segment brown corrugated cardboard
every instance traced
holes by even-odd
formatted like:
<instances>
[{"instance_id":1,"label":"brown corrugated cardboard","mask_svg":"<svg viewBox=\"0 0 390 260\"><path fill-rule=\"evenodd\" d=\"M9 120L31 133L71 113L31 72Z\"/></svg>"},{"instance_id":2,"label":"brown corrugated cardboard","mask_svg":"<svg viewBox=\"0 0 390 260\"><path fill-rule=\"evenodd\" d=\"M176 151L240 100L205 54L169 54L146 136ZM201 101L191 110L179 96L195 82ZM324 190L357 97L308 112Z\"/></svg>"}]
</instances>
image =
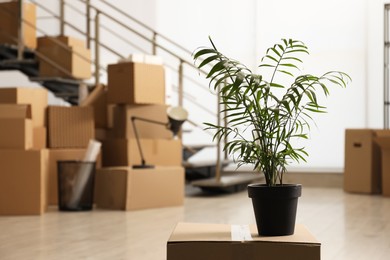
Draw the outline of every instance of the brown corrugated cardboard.
<instances>
[{"instance_id":1,"label":"brown corrugated cardboard","mask_svg":"<svg viewBox=\"0 0 390 260\"><path fill-rule=\"evenodd\" d=\"M95 139L101 142L103 142L109 139L110 137L111 139L111 131L107 130L109 129L101 128L95 128Z\"/></svg>"},{"instance_id":2,"label":"brown corrugated cardboard","mask_svg":"<svg viewBox=\"0 0 390 260\"><path fill-rule=\"evenodd\" d=\"M114 122L113 126L112 133L115 138L134 138L135 136L131 120L131 117L134 116L138 117L163 123L168 123L167 108L169 107L165 105L119 105L114 108ZM134 122L138 132L139 138L149 138L172 139L172 132L168 130L165 125L156 124L139 120L135 120Z\"/></svg>"},{"instance_id":3,"label":"brown corrugated cardboard","mask_svg":"<svg viewBox=\"0 0 390 260\"><path fill-rule=\"evenodd\" d=\"M113 112L113 106L112 104L108 105L107 102L107 93L106 88L104 85L100 84L101 85L96 86L92 92L80 103L80 106L84 107L85 106L89 106L93 107L94 111L94 114L95 128L107 128L109 127L108 122L108 114ZM113 117L111 114L111 118Z\"/></svg>"},{"instance_id":4,"label":"brown corrugated cardboard","mask_svg":"<svg viewBox=\"0 0 390 260\"><path fill-rule=\"evenodd\" d=\"M377 137L375 138L375 142L380 146L381 150L381 182L382 194L385 196L390 196L390 136L383 136L381 137Z\"/></svg>"},{"instance_id":5,"label":"brown corrugated cardboard","mask_svg":"<svg viewBox=\"0 0 390 260\"><path fill-rule=\"evenodd\" d=\"M50 47L59 45L63 44L72 47L77 46L81 47L86 48L86 42L83 40L68 36L44 36L38 38L38 48L45 47Z\"/></svg>"},{"instance_id":6,"label":"brown corrugated cardboard","mask_svg":"<svg viewBox=\"0 0 390 260\"><path fill-rule=\"evenodd\" d=\"M114 167L110 168L102 168L97 170L95 192L96 193L95 200L97 207L106 209L129 210L134 210L151 208L177 206L182 205L184 200L184 169L181 167L157 167L153 169L133 169L129 167Z\"/></svg>"},{"instance_id":7,"label":"brown corrugated cardboard","mask_svg":"<svg viewBox=\"0 0 390 260\"><path fill-rule=\"evenodd\" d=\"M31 105L9 104L0 104L0 149L20 149L25 150L33 148L33 134L31 118Z\"/></svg>"},{"instance_id":8,"label":"brown corrugated cardboard","mask_svg":"<svg viewBox=\"0 0 390 260\"><path fill-rule=\"evenodd\" d=\"M145 160L147 164L167 166L181 166L182 162L182 150L181 141L177 139L173 140L161 139L140 139L140 142ZM127 166L139 164L141 163L141 159L137 144L135 139L108 139L102 143L103 155L103 166Z\"/></svg>"},{"instance_id":9,"label":"brown corrugated cardboard","mask_svg":"<svg viewBox=\"0 0 390 260\"><path fill-rule=\"evenodd\" d=\"M91 54L90 50L83 47L77 46L70 47L58 46L47 46L45 47L39 47L38 52L44 56L49 59L61 68L65 70L66 72L63 71L57 67L54 66L45 60L43 58L39 59L39 73L41 77L61 77L66 78L85 79L89 79L91 76Z\"/></svg>"},{"instance_id":10,"label":"brown corrugated cardboard","mask_svg":"<svg viewBox=\"0 0 390 260\"><path fill-rule=\"evenodd\" d=\"M18 149L27 150L33 148L33 131L31 119L13 118L6 118L4 119L0 118L0 149Z\"/></svg>"},{"instance_id":11,"label":"brown corrugated cardboard","mask_svg":"<svg viewBox=\"0 0 390 260\"><path fill-rule=\"evenodd\" d=\"M81 107L75 106L71 107L49 106L48 109L48 147L53 148L86 148L90 139L94 139L94 130L93 109L90 107Z\"/></svg>"},{"instance_id":12,"label":"brown corrugated cardboard","mask_svg":"<svg viewBox=\"0 0 390 260\"><path fill-rule=\"evenodd\" d=\"M86 153L86 149L49 149L48 178L49 187L48 190L48 201L49 205L58 205L58 180L57 165L57 161L64 160L64 161L69 160L76 160L76 161L84 159ZM96 164L96 168L101 168L101 155L99 155Z\"/></svg>"},{"instance_id":13,"label":"brown corrugated cardboard","mask_svg":"<svg viewBox=\"0 0 390 260\"><path fill-rule=\"evenodd\" d=\"M165 104L165 79L163 66L159 65L141 63L125 62L124 63L112 64L108 65L108 102L116 104Z\"/></svg>"},{"instance_id":14,"label":"brown corrugated cardboard","mask_svg":"<svg viewBox=\"0 0 390 260\"><path fill-rule=\"evenodd\" d=\"M365 193L380 193L381 189L381 161L380 148L374 142L375 138L379 136L390 136L390 130L359 129L347 129L345 136L345 159L344 182L344 190L348 192Z\"/></svg>"},{"instance_id":15,"label":"brown corrugated cardboard","mask_svg":"<svg viewBox=\"0 0 390 260\"><path fill-rule=\"evenodd\" d=\"M232 260L251 259L256 260L265 259L282 260L286 259L293 260L321 260L320 251L321 245L307 229L302 225L296 225L294 235L289 236L259 237L255 225L249 225L248 235L252 236L252 241L248 238L238 241L232 239L234 236L231 225L225 224L180 223L178 223L170 237L167 244L167 260L194 260L192 259L213 260L217 259Z\"/></svg>"},{"instance_id":16,"label":"brown corrugated cardboard","mask_svg":"<svg viewBox=\"0 0 390 260\"><path fill-rule=\"evenodd\" d=\"M41 150L30 150L26 151L20 150L0 150L0 163L1 167L0 176L0 215L28 215L43 214L47 207L47 193L48 183L47 174L48 158L47 150L43 149Z\"/></svg>"},{"instance_id":17,"label":"brown corrugated cardboard","mask_svg":"<svg viewBox=\"0 0 390 260\"><path fill-rule=\"evenodd\" d=\"M34 128L33 129L33 149L43 149L47 147L47 129L44 127L36 127Z\"/></svg>"},{"instance_id":18,"label":"brown corrugated cardboard","mask_svg":"<svg viewBox=\"0 0 390 260\"><path fill-rule=\"evenodd\" d=\"M0 42L10 44L17 45L18 39L18 29L19 5L18 1L0 3ZM31 3L23 3L23 42L26 47L30 48L35 49L37 45L36 32L36 6Z\"/></svg>"},{"instance_id":19,"label":"brown corrugated cardboard","mask_svg":"<svg viewBox=\"0 0 390 260\"><path fill-rule=\"evenodd\" d=\"M16 87L12 87L8 88L0 88L0 104L31 104L31 112L33 124L33 127L44 127L46 124L46 109L48 102L48 91L43 88L38 88Z\"/></svg>"},{"instance_id":20,"label":"brown corrugated cardboard","mask_svg":"<svg viewBox=\"0 0 390 260\"><path fill-rule=\"evenodd\" d=\"M0 118L22 118L22 119L26 118L30 119L32 118L31 111L31 105L23 104L0 104Z\"/></svg>"}]
</instances>

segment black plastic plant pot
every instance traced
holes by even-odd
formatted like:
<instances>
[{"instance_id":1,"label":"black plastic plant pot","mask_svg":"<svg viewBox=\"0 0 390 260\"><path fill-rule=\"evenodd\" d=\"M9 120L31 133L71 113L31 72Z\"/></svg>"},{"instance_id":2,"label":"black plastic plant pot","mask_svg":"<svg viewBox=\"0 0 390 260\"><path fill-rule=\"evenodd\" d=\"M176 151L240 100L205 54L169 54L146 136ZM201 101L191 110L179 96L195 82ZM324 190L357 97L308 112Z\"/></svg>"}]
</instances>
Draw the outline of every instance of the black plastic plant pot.
<instances>
[{"instance_id":1,"label":"black plastic plant pot","mask_svg":"<svg viewBox=\"0 0 390 260\"><path fill-rule=\"evenodd\" d=\"M252 200L256 221L258 233L261 236L282 236L294 234L296 216L298 199L301 195L301 184L287 184L272 186L268 186L265 184L250 184L248 187L248 195Z\"/></svg>"}]
</instances>

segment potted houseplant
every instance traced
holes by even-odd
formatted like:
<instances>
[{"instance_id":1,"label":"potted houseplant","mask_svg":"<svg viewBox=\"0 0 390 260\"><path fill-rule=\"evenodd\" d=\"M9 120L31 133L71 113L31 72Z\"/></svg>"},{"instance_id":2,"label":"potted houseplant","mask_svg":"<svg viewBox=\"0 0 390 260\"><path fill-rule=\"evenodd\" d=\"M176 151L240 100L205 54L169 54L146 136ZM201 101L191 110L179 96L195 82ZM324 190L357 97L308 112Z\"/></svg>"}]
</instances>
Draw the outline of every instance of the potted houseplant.
<instances>
[{"instance_id":1,"label":"potted houseplant","mask_svg":"<svg viewBox=\"0 0 390 260\"><path fill-rule=\"evenodd\" d=\"M249 184L248 189L248 195L252 198L259 235L289 235L294 233L297 200L301 193L301 184L285 184L283 180L287 165L292 161L303 162L308 155L304 147L297 147L293 140L301 138L307 139L311 123L314 123L311 113L324 113L326 109L317 98L317 91L322 92L326 97L329 93L328 84L346 87L351 78L345 73L337 71L326 72L320 76L308 75L294 76L302 63L301 56L309 53L305 44L300 41L282 38L281 42L268 49L259 66L269 77L254 73L238 61L228 58L218 50L210 37L211 47L201 47L194 52L193 57L196 65L200 69L210 64L207 76L210 82L209 87L215 90L221 97L222 112L226 112L226 125L218 125L210 123L205 123L208 129L215 130L214 140L229 137L223 149L233 156L239 167L245 164L252 164L254 172L262 173L265 178L265 184Z\"/></svg>"}]
</instances>

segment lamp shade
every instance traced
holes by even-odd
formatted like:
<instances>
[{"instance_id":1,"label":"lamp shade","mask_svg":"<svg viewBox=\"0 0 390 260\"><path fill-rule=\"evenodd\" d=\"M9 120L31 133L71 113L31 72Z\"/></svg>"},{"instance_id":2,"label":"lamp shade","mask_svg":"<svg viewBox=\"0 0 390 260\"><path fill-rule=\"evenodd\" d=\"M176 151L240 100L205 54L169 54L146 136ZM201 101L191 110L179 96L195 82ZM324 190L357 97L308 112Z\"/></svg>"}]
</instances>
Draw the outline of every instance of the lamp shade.
<instances>
[{"instance_id":1,"label":"lamp shade","mask_svg":"<svg viewBox=\"0 0 390 260\"><path fill-rule=\"evenodd\" d=\"M188 116L188 112L183 108L178 106L179 107L169 107L167 110L168 119L169 119L168 127L172 132L174 136L176 136L180 129L182 124L187 120Z\"/></svg>"}]
</instances>

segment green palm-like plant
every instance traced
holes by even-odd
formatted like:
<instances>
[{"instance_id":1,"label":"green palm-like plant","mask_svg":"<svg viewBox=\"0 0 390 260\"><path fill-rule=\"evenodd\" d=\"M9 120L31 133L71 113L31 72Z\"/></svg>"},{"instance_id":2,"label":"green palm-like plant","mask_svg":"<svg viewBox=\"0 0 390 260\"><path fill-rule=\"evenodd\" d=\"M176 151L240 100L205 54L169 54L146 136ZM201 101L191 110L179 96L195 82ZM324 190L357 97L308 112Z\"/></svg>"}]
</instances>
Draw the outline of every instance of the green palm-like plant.
<instances>
[{"instance_id":1,"label":"green palm-like plant","mask_svg":"<svg viewBox=\"0 0 390 260\"><path fill-rule=\"evenodd\" d=\"M298 161L306 161L307 153L304 147L295 147L292 143L293 139L302 138L307 139L310 128L310 123L314 123L310 113L324 113L326 108L318 102L316 91L320 90L325 96L329 95L327 84L345 87L351 79L345 72L331 71L319 76L306 74L295 77L294 72L299 71L299 66L304 62L298 57L302 54L309 54L308 49L303 42L289 39L284 39L279 43L268 49L259 66L271 69L270 79L265 79L262 75L256 74L239 62L231 59L219 52L210 37L211 48L205 47L197 49L193 56L198 68L204 68L207 64L211 65L206 78L210 80L209 86L215 90L221 97L221 104L226 112L227 126L205 123L207 128L215 130L214 139L220 139L224 137L230 137L224 148L230 155L236 155L235 159L239 167L244 164L254 164L254 170L264 173L267 186L283 184L283 176L286 171L286 165L293 160ZM287 86L277 81L279 73L294 78L291 84ZM242 132L250 130L250 138L246 137ZM244 126L245 130L240 130Z\"/></svg>"}]
</instances>

